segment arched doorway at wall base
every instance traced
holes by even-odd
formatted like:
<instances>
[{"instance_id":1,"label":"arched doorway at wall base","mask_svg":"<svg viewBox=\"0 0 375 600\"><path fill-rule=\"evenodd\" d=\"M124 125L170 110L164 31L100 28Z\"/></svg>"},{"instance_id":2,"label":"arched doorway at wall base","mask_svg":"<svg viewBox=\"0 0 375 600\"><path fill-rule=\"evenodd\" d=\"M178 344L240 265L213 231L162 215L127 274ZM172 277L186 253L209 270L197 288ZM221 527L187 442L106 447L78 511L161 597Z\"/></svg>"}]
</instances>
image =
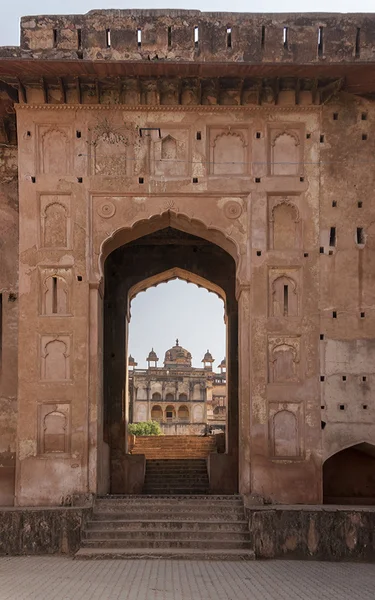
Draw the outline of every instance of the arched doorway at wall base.
<instances>
[{"instance_id":1,"label":"arched doorway at wall base","mask_svg":"<svg viewBox=\"0 0 375 600\"><path fill-rule=\"evenodd\" d=\"M368 442L362 442L350 446L334 454L327 459L323 466L323 500L324 504L358 505L375 505L375 445Z\"/></svg>"},{"instance_id":2,"label":"arched doorway at wall base","mask_svg":"<svg viewBox=\"0 0 375 600\"><path fill-rule=\"evenodd\" d=\"M153 221L150 234L141 227L142 236L137 237L133 227L128 244L123 232L119 238L121 245L112 249L105 262L104 269L104 410L104 439L110 450L109 476L111 493L128 493L135 490L130 478L132 458L127 452L126 441L128 414L126 373L128 337L127 327L131 296L146 288L144 282L154 285L162 281L165 273L165 280L178 277L181 272L187 275L181 278L195 283L195 279L206 288L225 298L227 320L228 393L227 453L210 457L209 463L211 491L219 493L236 493L238 488L238 308L235 294L236 280L236 265L232 255L208 239L168 226L157 230ZM180 417L183 421L190 414L187 405ZM227 246L229 242L226 238L222 245ZM159 225L165 225L159 218ZM138 473L142 466L136 468Z\"/></svg>"}]
</instances>

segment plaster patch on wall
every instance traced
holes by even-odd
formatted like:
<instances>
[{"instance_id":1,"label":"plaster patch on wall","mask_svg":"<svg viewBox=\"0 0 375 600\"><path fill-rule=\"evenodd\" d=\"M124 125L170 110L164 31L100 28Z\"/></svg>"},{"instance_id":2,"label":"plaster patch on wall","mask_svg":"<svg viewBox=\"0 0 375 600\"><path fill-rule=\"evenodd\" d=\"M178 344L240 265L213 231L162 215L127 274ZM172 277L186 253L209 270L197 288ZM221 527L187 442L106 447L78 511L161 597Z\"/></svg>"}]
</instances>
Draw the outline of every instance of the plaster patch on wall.
<instances>
[{"instance_id":1,"label":"plaster patch on wall","mask_svg":"<svg viewBox=\"0 0 375 600\"><path fill-rule=\"evenodd\" d=\"M37 452L37 440L35 439L20 439L19 444L18 459L21 461L27 458L32 456L36 456Z\"/></svg>"}]
</instances>

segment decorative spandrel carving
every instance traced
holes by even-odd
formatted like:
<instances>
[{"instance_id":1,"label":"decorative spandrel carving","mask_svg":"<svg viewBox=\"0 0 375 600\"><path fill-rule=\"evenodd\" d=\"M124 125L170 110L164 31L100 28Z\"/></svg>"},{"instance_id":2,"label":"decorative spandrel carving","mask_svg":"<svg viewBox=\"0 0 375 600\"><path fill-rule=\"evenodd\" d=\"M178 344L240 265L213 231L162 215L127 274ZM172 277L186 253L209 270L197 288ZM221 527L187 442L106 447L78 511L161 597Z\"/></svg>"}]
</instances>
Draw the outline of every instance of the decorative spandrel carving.
<instances>
[{"instance_id":1,"label":"decorative spandrel carving","mask_svg":"<svg viewBox=\"0 0 375 600\"><path fill-rule=\"evenodd\" d=\"M280 337L276 338L269 338L268 344L269 360L269 383L294 383L299 381L300 361L300 339L296 337L295 338L285 337L286 338Z\"/></svg>"},{"instance_id":2,"label":"decorative spandrel carving","mask_svg":"<svg viewBox=\"0 0 375 600\"><path fill-rule=\"evenodd\" d=\"M41 247L62 248L70 248L70 196L66 195L55 195L57 196L42 195L40 199L41 209L40 236Z\"/></svg>"},{"instance_id":3,"label":"decorative spandrel carving","mask_svg":"<svg viewBox=\"0 0 375 600\"><path fill-rule=\"evenodd\" d=\"M291 403L270 403L269 408L269 422L270 444L270 452L271 456L276 458L297 459L302 457L302 446L301 425L302 405L299 403Z\"/></svg>"},{"instance_id":4,"label":"decorative spandrel carving","mask_svg":"<svg viewBox=\"0 0 375 600\"><path fill-rule=\"evenodd\" d=\"M303 149L301 141L303 138L301 130L289 125L284 126L271 127L269 131L270 148L269 149L269 161L270 159L269 170L271 175L280 176L299 176L303 170Z\"/></svg>"},{"instance_id":5,"label":"decorative spandrel carving","mask_svg":"<svg viewBox=\"0 0 375 600\"><path fill-rule=\"evenodd\" d=\"M70 453L70 404L66 403L47 403L39 406L38 415L38 450L39 454L49 454L53 455L66 454Z\"/></svg>"},{"instance_id":6,"label":"decorative spandrel carving","mask_svg":"<svg viewBox=\"0 0 375 600\"><path fill-rule=\"evenodd\" d=\"M71 379L70 366L70 351L71 341L70 336L65 335L57 336L41 336L41 380L58 381L66 381Z\"/></svg>"},{"instance_id":7,"label":"decorative spandrel carving","mask_svg":"<svg viewBox=\"0 0 375 600\"><path fill-rule=\"evenodd\" d=\"M279 269L271 269L269 276L270 284L269 295L270 316L281 317L294 317L299 315L299 303L301 291L299 287L299 274L297 270L290 270L284 272Z\"/></svg>"},{"instance_id":8,"label":"decorative spandrel carving","mask_svg":"<svg viewBox=\"0 0 375 600\"><path fill-rule=\"evenodd\" d=\"M269 202L269 239L271 249L278 250L294 250L301 247L302 229L302 223L300 218L299 211L294 199L290 197L270 197Z\"/></svg>"},{"instance_id":9,"label":"decorative spandrel carving","mask_svg":"<svg viewBox=\"0 0 375 600\"><path fill-rule=\"evenodd\" d=\"M41 280L41 314L53 316L54 315L66 315L70 314L70 294L72 282L72 272L70 268L57 268L53 269L47 268L40 268Z\"/></svg>"},{"instance_id":10,"label":"decorative spandrel carving","mask_svg":"<svg viewBox=\"0 0 375 600\"><path fill-rule=\"evenodd\" d=\"M68 175L71 171L71 130L67 127L60 127L55 124L50 126L40 126L38 134L39 145L38 160L40 173L50 175Z\"/></svg>"},{"instance_id":11,"label":"decorative spandrel carving","mask_svg":"<svg viewBox=\"0 0 375 600\"><path fill-rule=\"evenodd\" d=\"M161 138L157 139L152 139L151 146L151 171L155 176L178 177L188 176L190 172L190 156L189 129L161 129Z\"/></svg>"},{"instance_id":12,"label":"decorative spandrel carving","mask_svg":"<svg viewBox=\"0 0 375 600\"><path fill-rule=\"evenodd\" d=\"M242 128L229 127L225 128L211 128L209 132L210 156L210 173L213 175L245 175L248 171L248 131Z\"/></svg>"}]
</instances>

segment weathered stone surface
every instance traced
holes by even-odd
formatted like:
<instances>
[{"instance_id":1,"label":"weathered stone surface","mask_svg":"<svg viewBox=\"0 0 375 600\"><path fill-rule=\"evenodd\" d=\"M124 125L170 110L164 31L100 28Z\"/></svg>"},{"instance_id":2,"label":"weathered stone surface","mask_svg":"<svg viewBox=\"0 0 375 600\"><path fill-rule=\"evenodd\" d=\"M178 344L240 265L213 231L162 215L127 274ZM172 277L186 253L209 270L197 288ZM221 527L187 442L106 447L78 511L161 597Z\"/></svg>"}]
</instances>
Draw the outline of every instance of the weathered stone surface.
<instances>
[{"instance_id":1,"label":"weathered stone surface","mask_svg":"<svg viewBox=\"0 0 375 600\"><path fill-rule=\"evenodd\" d=\"M29 555L52 554L73 554L78 550L81 540L81 529L91 513L91 509L65 508L41 509L28 509L4 509L0 511L0 555Z\"/></svg>"},{"instance_id":2,"label":"weathered stone surface","mask_svg":"<svg viewBox=\"0 0 375 600\"><path fill-rule=\"evenodd\" d=\"M344 560L375 561L375 511L369 508L363 508L353 509L342 507L319 508L315 507L286 506L282 507L246 508L251 535L254 541L254 550L257 558L282 558L328 560Z\"/></svg>"}]
</instances>

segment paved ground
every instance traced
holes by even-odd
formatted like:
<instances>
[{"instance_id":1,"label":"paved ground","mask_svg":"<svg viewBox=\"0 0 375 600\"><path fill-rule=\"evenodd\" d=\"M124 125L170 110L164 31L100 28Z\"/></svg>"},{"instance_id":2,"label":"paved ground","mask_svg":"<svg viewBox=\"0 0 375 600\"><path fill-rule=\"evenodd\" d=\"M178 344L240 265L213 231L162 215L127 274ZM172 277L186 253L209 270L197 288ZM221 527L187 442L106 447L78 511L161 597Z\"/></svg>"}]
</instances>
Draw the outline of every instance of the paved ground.
<instances>
[{"instance_id":1,"label":"paved ground","mask_svg":"<svg viewBox=\"0 0 375 600\"><path fill-rule=\"evenodd\" d=\"M375 600L375 565L367 564L288 561L238 562L200 562L194 561L142 560L74 561L68 558L50 557L1 557L0 562L0 600L183 600L364 600Z\"/></svg>"}]
</instances>

